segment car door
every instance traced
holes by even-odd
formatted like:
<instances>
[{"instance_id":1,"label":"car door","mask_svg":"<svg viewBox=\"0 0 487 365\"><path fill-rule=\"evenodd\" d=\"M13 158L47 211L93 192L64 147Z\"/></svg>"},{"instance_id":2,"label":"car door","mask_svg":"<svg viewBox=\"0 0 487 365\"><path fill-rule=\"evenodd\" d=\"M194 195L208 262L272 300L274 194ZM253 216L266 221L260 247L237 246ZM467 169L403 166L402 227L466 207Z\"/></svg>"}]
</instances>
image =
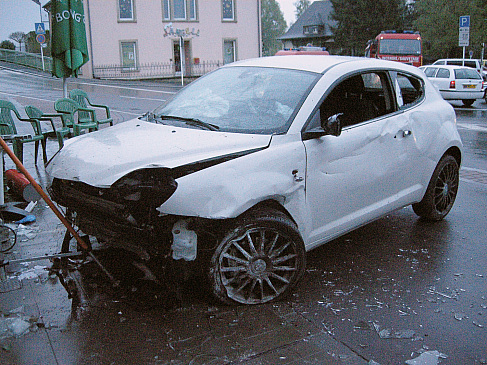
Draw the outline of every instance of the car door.
<instances>
[{"instance_id":1,"label":"car door","mask_svg":"<svg viewBox=\"0 0 487 365\"><path fill-rule=\"evenodd\" d=\"M320 124L320 120L338 114L344 125L342 132L338 137L329 135L304 141L307 157L306 188L306 201L312 220L307 241L309 249L405 204L419 188L416 178L410 175L419 156L413 156L415 149L411 134L410 118L407 113L401 111L398 106L419 100L421 96L403 93L400 99L396 99L395 85L389 73L384 71L368 72L352 75L336 86L317 108L307 128L311 130ZM366 88L353 87L349 81L357 76L363 80ZM398 91L401 94L401 86L397 85Z\"/></svg>"},{"instance_id":2,"label":"car door","mask_svg":"<svg viewBox=\"0 0 487 365\"><path fill-rule=\"evenodd\" d=\"M440 92L444 91L448 91L450 87L450 82L452 81L451 74L450 70L446 68L442 68L440 67L436 73L435 77L431 78L430 79L430 80L433 84Z\"/></svg>"}]
</instances>

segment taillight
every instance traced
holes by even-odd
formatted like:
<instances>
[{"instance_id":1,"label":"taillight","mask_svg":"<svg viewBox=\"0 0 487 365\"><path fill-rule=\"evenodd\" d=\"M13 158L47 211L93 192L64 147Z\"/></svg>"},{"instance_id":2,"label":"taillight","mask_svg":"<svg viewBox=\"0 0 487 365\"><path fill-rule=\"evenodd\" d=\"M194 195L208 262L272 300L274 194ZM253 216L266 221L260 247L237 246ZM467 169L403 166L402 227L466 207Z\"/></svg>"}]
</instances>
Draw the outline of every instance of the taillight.
<instances>
[{"instance_id":1,"label":"taillight","mask_svg":"<svg viewBox=\"0 0 487 365\"><path fill-rule=\"evenodd\" d=\"M451 89L455 89L455 80L452 80L450 83L450 87Z\"/></svg>"}]
</instances>

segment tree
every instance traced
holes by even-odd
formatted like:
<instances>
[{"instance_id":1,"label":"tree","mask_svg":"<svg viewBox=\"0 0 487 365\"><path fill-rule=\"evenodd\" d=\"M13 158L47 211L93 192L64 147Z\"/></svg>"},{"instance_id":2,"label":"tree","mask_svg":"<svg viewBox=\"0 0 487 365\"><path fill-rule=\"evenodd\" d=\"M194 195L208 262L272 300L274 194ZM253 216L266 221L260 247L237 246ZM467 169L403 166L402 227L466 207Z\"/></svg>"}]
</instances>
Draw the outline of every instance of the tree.
<instances>
[{"instance_id":1,"label":"tree","mask_svg":"<svg viewBox=\"0 0 487 365\"><path fill-rule=\"evenodd\" d=\"M10 34L9 39L19 43L19 51L22 51L22 43L24 43L25 38L26 34L20 31L18 31Z\"/></svg>"},{"instance_id":2,"label":"tree","mask_svg":"<svg viewBox=\"0 0 487 365\"><path fill-rule=\"evenodd\" d=\"M285 33L287 26L282 12L278 3L274 0L262 0L262 12L261 16L262 26L262 52L264 56L268 56L273 55L282 48L282 43L277 38Z\"/></svg>"},{"instance_id":3,"label":"tree","mask_svg":"<svg viewBox=\"0 0 487 365\"><path fill-rule=\"evenodd\" d=\"M5 40L0 43L0 49L2 49L15 50L15 46L14 43L8 40Z\"/></svg>"},{"instance_id":4,"label":"tree","mask_svg":"<svg viewBox=\"0 0 487 365\"><path fill-rule=\"evenodd\" d=\"M466 52L472 50L474 53L474 58L480 58L481 54L482 43L487 42L487 25L484 23L487 18L487 3L483 0L417 0L415 6L417 14L417 18L414 22L415 27L419 30L422 35L425 60L433 61L439 58L455 58L463 56L463 48L458 45L459 37L459 16L470 15L470 33L469 42L470 46L466 48Z\"/></svg>"},{"instance_id":5,"label":"tree","mask_svg":"<svg viewBox=\"0 0 487 365\"><path fill-rule=\"evenodd\" d=\"M299 0L292 4L294 5L296 9L295 12L296 20L306 11L311 4L311 1L309 0Z\"/></svg>"},{"instance_id":6,"label":"tree","mask_svg":"<svg viewBox=\"0 0 487 365\"><path fill-rule=\"evenodd\" d=\"M40 49L41 45L37 42L37 38L36 40L37 34L33 31L29 31L31 32L27 33L24 41L25 45L25 48L26 52L33 53L41 53ZM46 37L46 43L47 47L43 50L44 54L50 54L50 41L49 30L46 30L45 39Z\"/></svg>"},{"instance_id":7,"label":"tree","mask_svg":"<svg viewBox=\"0 0 487 365\"><path fill-rule=\"evenodd\" d=\"M396 29L396 30L404 28L403 16L405 8L405 4L403 0L330 0L333 6L333 10L331 16L338 24L332 29L336 46L342 49L342 53L352 55L363 55L367 41L373 38L383 30Z\"/></svg>"}]
</instances>

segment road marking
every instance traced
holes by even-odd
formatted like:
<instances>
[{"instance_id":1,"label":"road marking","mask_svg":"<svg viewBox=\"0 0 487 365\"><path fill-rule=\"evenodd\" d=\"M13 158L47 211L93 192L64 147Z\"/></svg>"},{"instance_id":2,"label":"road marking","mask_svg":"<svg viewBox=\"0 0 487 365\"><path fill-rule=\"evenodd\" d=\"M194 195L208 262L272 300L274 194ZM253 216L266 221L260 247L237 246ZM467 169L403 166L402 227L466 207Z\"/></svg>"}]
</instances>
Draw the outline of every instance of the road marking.
<instances>
[{"instance_id":1,"label":"road marking","mask_svg":"<svg viewBox=\"0 0 487 365\"><path fill-rule=\"evenodd\" d=\"M0 91L0 94L9 95L7 96L25 98L30 99L53 103L55 102L55 100L43 99L44 98L33 97L16 94L8 93ZM134 116L138 116L142 115L142 113L138 113L128 112L110 108L110 111L119 113L132 115Z\"/></svg>"},{"instance_id":2,"label":"road marking","mask_svg":"<svg viewBox=\"0 0 487 365\"><path fill-rule=\"evenodd\" d=\"M176 91L166 91L149 89L130 87L115 85L107 85L95 83L89 83L77 81L76 82L81 85L96 86L109 88L122 89L136 91L140 91L157 93L166 94L176 94ZM7 69L3 68L3 71L19 74L20 72L22 75L22 72ZM27 73L29 75L34 77L43 78L47 78L44 76Z\"/></svg>"},{"instance_id":3,"label":"road marking","mask_svg":"<svg viewBox=\"0 0 487 365\"><path fill-rule=\"evenodd\" d=\"M471 124L457 123L457 127L470 130L478 131L487 132L487 127L482 126L474 124Z\"/></svg>"},{"instance_id":4,"label":"road marking","mask_svg":"<svg viewBox=\"0 0 487 365\"><path fill-rule=\"evenodd\" d=\"M462 167L460 171L460 179L466 181L487 184L487 171L479 169L466 167Z\"/></svg>"},{"instance_id":5,"label":"road marking","mask_svg":"<svg viewBox=\"0 0 487 365\"><path fill-rule=\"evenodd\" d=\"M145 98L129 96L120 96L120 98L127 98L131 99L144 100L157 101L161 103L165 101L165 100L150 98Z\"/></svg>"}]
</instances>

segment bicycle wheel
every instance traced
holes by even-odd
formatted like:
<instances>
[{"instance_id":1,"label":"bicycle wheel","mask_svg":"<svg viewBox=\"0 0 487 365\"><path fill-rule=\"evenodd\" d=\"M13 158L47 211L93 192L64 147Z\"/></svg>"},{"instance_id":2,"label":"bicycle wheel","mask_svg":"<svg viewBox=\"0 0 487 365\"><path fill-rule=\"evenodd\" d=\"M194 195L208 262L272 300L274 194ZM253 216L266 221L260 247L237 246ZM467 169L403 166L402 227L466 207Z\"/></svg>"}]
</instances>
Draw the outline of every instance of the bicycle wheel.
<instances>
[{"instance_id":1,"label":"bicycle wheel","mask_svg":"<svg viewBox=\"0 0 487 365\"><path fill-rule=\"evenodd\" d=\"M16 232L11 228L5 225L0 225L0 252L4 253L13 248L16 243Z\"/></svg>"}]
</instances>

